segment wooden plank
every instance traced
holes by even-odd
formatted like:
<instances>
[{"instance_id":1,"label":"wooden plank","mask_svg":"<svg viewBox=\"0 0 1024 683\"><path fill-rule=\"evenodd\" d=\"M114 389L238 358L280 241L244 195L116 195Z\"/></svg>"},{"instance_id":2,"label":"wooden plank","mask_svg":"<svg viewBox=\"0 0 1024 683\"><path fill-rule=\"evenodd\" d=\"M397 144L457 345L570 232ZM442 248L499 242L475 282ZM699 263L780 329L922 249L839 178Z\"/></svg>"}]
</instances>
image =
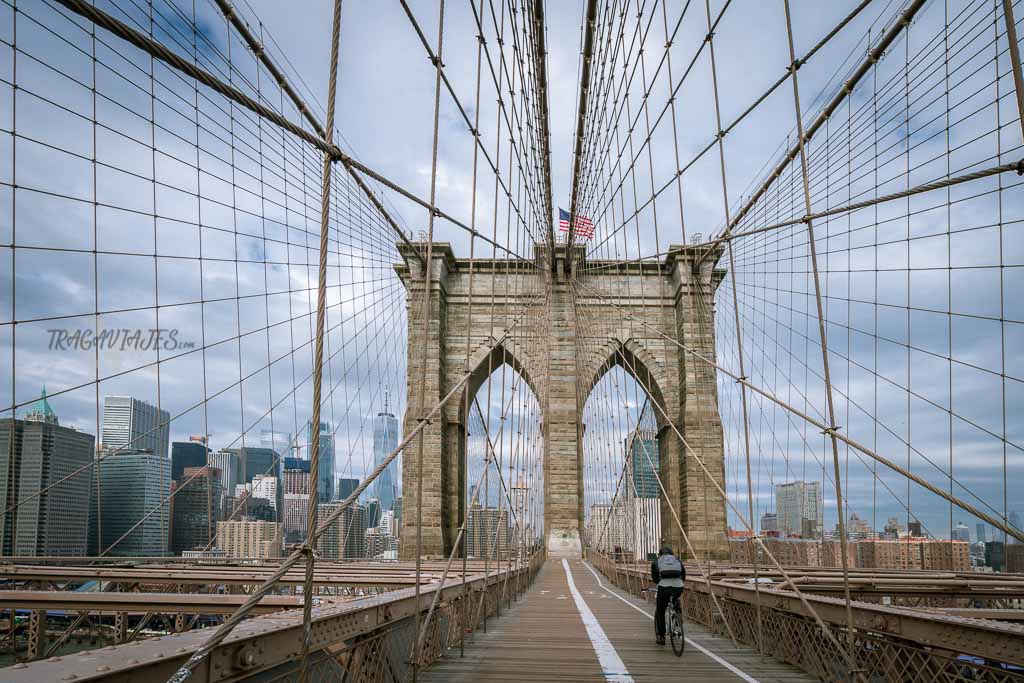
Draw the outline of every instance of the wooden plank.
<instances>
[{"instance_id":1,"label":"wooden plank","mask_svg":"<svg viewBox=\"0 0 1024 683\"><path fill-rule=\"evenodd\" d=\"M475 633L467 642L465 657L460 658L457 646L419 677L426 683L514 682L551 680L582 681L606 680L568 585L565 572L559 560L546 563L523 600L500 618L489 620L488 633ZM719 662L689 644L681 659L675 656L669 645L660 646L655 643L653 620L623 602L628 601L650 613L651 607L607 586L602 587L582 561L571 561L569 565L576 588L604 631L632 678L637 681L677 681L683 678L705 681L733 681L742 679ZM801 683L815 680L793 667L760 657L749 648L718 637L695 625L687 624L687 637L756 680Z\"/></svg>"}]
</instances>

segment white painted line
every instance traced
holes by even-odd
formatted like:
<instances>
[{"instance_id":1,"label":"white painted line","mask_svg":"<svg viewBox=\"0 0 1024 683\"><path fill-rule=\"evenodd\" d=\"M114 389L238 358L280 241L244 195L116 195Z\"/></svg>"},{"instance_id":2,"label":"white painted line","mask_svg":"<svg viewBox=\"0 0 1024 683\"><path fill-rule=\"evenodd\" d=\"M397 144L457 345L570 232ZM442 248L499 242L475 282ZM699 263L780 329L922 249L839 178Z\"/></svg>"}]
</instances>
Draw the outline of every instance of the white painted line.
<instances>
[{"instance_id":1,"label":"white painted line","mask_svg":"<svg viewBox=\"0 0 1024 683\"><path fill-rule=\"evenodd\" d=\"M729 670L747 683L758 683L760 682L720 657L689 638L685 638L686 643L690 645L710 658ZM609 593L653 621L654 616L630 601L624 598L615 591L610 589L603 584L598 574L587 562L583 562L584 565L595 578L601 588L609 591Z\"/></svg>"},{"instance_id":2,"label":"white painted line","mask_svg":"<svg viewBox=\"0 0 1024 683\"><path fill-rule=\"evenodd\" d=\"M606 680L618 683L635 683L633 679L610 641L577 589L567 559L561 559L570 591L573 597L601 666Z\"/></svg>"}]
</instances>

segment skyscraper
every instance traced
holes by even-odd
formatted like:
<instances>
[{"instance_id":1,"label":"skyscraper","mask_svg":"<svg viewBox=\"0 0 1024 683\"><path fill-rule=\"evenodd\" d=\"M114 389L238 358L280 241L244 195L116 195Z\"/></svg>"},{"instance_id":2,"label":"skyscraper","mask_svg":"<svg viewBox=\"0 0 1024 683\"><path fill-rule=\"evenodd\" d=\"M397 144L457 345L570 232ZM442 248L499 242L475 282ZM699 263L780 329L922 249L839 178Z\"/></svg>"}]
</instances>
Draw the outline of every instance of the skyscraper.
<instances>
[{"instance_id":1,"label":"skyscraper","mask_svg":"<svg viewBox=\"0 0 1024 683\"><path fill-rule=\"evenodd\" d=\"M299 470L308 473L310 472L310 465L309 461L298 457L285 457L283 460L283 465L284 469Z\"/></svg>"},{"instance_id":2,"label":"skyscraper","mask_svg":"<svg viewBox=\"0 0 1024 683\"><path fill-rule=\"evenodd\" d=\"M985 543L987 539L986 528L985 523L976 523L976 534L978 543Z\"/></svg>"},{"instance_id":3,"label":"skyscraper","mask_svg":"<svg viewBox=\"0 0 1024 683\"><path fill-rule=\"evenodd\" d=\"M286 467L283 473L283 482L284 494L303 494L308 496L310 492L310 484L309 480L310 476L308 469L304 470L300 469L294 469Z\"/></svg>"},{"instance_id":4,"label":"skyscraper","mask_svg":"<svg viewBox=\"0 0 1024 683\"><path fill-rule=\"evenodd\" d=\"M366 515L366 523L368 528L378 526L383 512L383 509L379 500L371 498L365 505Z\"/></svg>"},{"instance_id":5,"label":"skyscraper","mask_svg":"<svg viewBox=\"0 0 1024 683\"><path fill-rule=\"evenodd\" d=\"M338 478L337 499L343 501L349 497L356 489L360 484L360 479L342 478Z\"/></svg>"},{"instance_id":6,"label":"skyscraper","mask_svg":"<svg viewBox=\"0 0 1024 683\"><path fill-rule=\"evenodd\" d=\"M239 483L251 483L254 477L258 475L271 475L276 476L278 469L275 464L279 455L271 449L267 448L246 446L241 448L232 448L223 450L235 453L239 456L241 463L241 473Z\"/></svg>"},{"instance_id":7,"label":"skyscraper","mask_svg":"<svg viewBox=\"0 0 1024 683\"><path fill-rule=\"evenodd\" d=\"M222 511L219 501L221 486L219 469L209 466L198 468L185 468L182 477L182 483L177 488L173 500L172 516L171 549L174 554L178 555L187 550L204 549L214 536Z\"/></svg>"},{"instance_id":8,"label":"skyscraper","mask_svg":"<svg viewBox=\"0 0 1024 683\"><path fill-rule=\"evenodd\" d=\"M318 548L324 557L332 559L360 559L366 556L366 531L368 527L366 519L366 511L363 506L356 504L348 507L328 526L318 540ZM318 525L324 524L328 517L341 507L339 503L318 504L317 517Z\"/></svg>"},{"instance_id":9,"label":"skyscraper","mask_svg":"<svg viewBox=\"0 0 1024 683\"><path fill-rule=\"evenodd\" d=\"M318 501L324 503L334 500L335 464L335 459L333 433L329 422L320 422L319 445L317 484ZM311 421L307 425L307 443L310 449L310 457L313 440L314 425Z\"/></svg>"},{"instance_id":10,"label":"skyscraper","mask_svg":"<svg viewBox=\"0 0 1024 683\"><path fill-rule=\"evenodd\" d=\"M228 495L234 494L236 486L241 483L242 469L241 460L239 455L236 451L230 450L224 450L213 453L210 453L207 459L207 463L221 471L221 487L223 494Z\"/></svg>"},{"instance_id":11,"label":"skyscraper","mask_svg":"<svg viewBox=\"0 0 1024 683\"><path fill-rule=\"evenodd\" d=\"M268 500L276 516L278 508L278 504L279 494L277 477L273 475L258 475L253 478L251 485L252 496L255 498L262 498Z\"/></svg>"},{"instance_id":12,"label":"skyscraper","mask_svg":"<svg viewBox=\"0 0 1024 683\"><path fill-rule=\"evenodd\" d=\"M101 445L108 450L129 449L139 451L149 451L166 459L168 453L170 416L168 412L130 396L106 396L104 400Z\"/></svg>"},{"instance_id":13,"label":"skyscraper","mask_svg":"<svg viewBox=\"0 0 1024 683\"><path fill-rule=\"evenodd\" d=\"M89 434L61 426L43 391L43 395L23 420L9 419L0 420L0 516L0 552L6 556L11 554L33 556L50 555L83 556L87 549L91 475L88 466L94 459L95 438ZM82 467L82 472L70 477Z\"/></svg>"},{"instance_id":14,"label":"skyscraper","mask_svg":"<svg viewBox=\"0 0 1024 683\"><path fill-rule=\"evenodd\" d=\"M510 548L511 528L509 522L508 509L485 508L478 506L471 506L467 512L466 529L466 552L468 557L482 558L486 557L497 558L507 557Z\"/></svg>"},{"instance_id":15,"label":"skyscraper","mask_svg":"<svg viewBox=\"0 0 1024 683\"><path fill-rule=\"evenodd\" d=\"M970 541L970 532L968 527L961 521L951 531L951 539L955 541L963 541L969 543Z\"/></svg>"},{"instance_id":16,"label":"skyscraper","mask_svg":"<svg viewBox=\"0 0 1024 683\"><path fill-rule=\"evenodd\" d=\"M306 537L307 518L309 506L309 493L287 493L283 494L283 503L284 511L282 517L284 525L285 543L302 543Z\"/></svg>"},{"instance_id":17,"label":"skyscraper","mask_svg":"<svg viewBox=\"0 0 1024 683\"><path fill-rule=\"evenodd\" d=\"M276 431L265 429L260 431L260 446L274 451L283 458L292 456L293 446L291 433Z\"/></svg>"},{"instance_id":18,"label":"skyscraper","mask_svg":"<svg viewBox=\"0 0 1024 683\"><path fill-rule=\"evenodd\" d=\"M105 458L99 467L100 515L98 551L113 556L154 557L167 555L170 524L169 508L164 501L171 489L171 464L167 458L148 452L122 451Z\"/></svg>"},{"instance_id":19,"label":"skyscraper","mask_svg":"<svg viewBox=\"0 0 1024 683\"><path fill-rule=\"evenodd\" d=\"M815 529L811 535L820 534L823 527L823 509L820 482L795 481L775 486L775 495L779 529L781 533L791 535L804 535L809 528Z\"/></svg>"},{"instance_id":20,"label":"skyscraper","mask_svg":"<svg viewBox=\"0 0 1024 683\"><path fill-rule=\"evenodd\" d=\"M374 435L373 440L374 468L378 467L397 446L398 440L398 422L395 416L389 412L389 402L386 394L384 411L378 414L374 420ZM382 510L392 510L397 493L394 476L394 463L382 471L374 483L373 495L379 500Z\"/></svg>"},{"instance_id":21,"label":"skyscraper","mask_svg":"<svg viewBox=\"0 0 1024 683\"><path fill-rule=\"evenodd\" d=\"M659 450L656 433L650 430L639 429L631 432L624 441L628 456L627 463L629 480L628 484L627 495L634 495L640 498L658 498L660 491L658 480L659 456Z\"/></svg>"},{"instance_id":22,"label":"skyscraper","mask_svg":"<svg viewBox=\"0 0 1024 683\"><path fill-rule=\"evenodd\" d=\"M218 545L225 550L227 557L250 558L277 558L281 556L284 532L282 524L268 521L243 520L243 521L218 522L217 527Z\"/></svg>"},{"instance_id":23,"label":"skyscraper","mask_svg":"<svg viewBox=\"0 0 1024 683\"><path fill-rule=\"evenodd\" d=\"M184 469L188 467L201 467L208 464L209 448L202 443L186 442L173 442L171 453L171 478L175 481L181 481Z\"/></svg>"}]
</instances>

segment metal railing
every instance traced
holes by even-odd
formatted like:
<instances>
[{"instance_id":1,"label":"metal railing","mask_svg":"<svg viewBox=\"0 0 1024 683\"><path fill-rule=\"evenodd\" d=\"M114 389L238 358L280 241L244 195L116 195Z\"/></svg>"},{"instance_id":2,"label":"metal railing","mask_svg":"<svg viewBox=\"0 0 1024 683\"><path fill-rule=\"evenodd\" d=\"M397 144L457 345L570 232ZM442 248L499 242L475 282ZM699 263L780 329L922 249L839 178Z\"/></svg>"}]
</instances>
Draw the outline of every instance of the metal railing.
<instances>
[{"instance_id":1,"label":"metal railing","mask_svg":"<svg viewBox=\"0 0 1024 683\"><path fill-rule=\"evenodd\" d=\"M475 631L485 618L498 614L501 603L508 604L529 587L544 558L539 552L522 565L482 574L454 578L422 588L417 599L414 589L408 588L340 603L322 599L312 613L312 652L308 681L349 680L367 682L404 681L413 664L416 617L425 618L435 593L440 591L439 601L425 629L418 664L421 670ZM71 680L78 681L164 681L205 642L215 629L199 629L57 657L5 669L5 683ZM258 675L261 681L296 681L301 665L303 610L295 609L244 620L193 673L194 680L211 682L245 680Z\"/></svg>"},{"instance_id":2,"label":"metal railing","mask_svg":"<svg viewBox=\"0 0 1024 683\"><path fill-rule=\"evenodd\" d=\"M1024 681L1024 626L992 620L961 617L929 611L853 601L852 605L855 628L854 653L859 672L869 681L900 682L910 680L947 681L981 680L988 681ZM836 649L792 592L762 584L759 589L763 633L772 635L763 642L763 653L797 667L825 681L849 681L844 653ZM726 637L729 629L738 642L756 647L758 593L751 584L702 579L699 575L687 577L683 603L687 620L702 625L711 632ZM618 588L649 600L650 575L644 564L618 562L604 554L588 551L587 559ZM846 631L845 600L806 593L806 597L839 641ZM720 608L716 609L712 591Z\"/></svg>"}]
</instances>

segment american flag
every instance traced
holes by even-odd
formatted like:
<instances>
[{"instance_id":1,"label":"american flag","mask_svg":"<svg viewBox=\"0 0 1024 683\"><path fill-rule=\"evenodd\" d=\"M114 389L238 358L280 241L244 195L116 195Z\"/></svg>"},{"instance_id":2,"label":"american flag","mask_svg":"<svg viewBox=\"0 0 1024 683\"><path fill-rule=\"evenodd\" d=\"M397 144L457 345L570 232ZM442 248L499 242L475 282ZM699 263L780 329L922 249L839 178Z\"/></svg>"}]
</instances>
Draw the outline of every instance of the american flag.
<instances>
[{"instance_id":1,"label":"american flag","mask_svg":"<svg viewBox=\"0 0 1024 683\"><path fill-rule=\"evenodd\" d=\"M575 235L587 239L593 238L594 233L594 224L590 219L581 215L575 219ZM569 232L569 226L570 214L559 207L559 228L561 232Z\"/></svg>"}]
</instances>

